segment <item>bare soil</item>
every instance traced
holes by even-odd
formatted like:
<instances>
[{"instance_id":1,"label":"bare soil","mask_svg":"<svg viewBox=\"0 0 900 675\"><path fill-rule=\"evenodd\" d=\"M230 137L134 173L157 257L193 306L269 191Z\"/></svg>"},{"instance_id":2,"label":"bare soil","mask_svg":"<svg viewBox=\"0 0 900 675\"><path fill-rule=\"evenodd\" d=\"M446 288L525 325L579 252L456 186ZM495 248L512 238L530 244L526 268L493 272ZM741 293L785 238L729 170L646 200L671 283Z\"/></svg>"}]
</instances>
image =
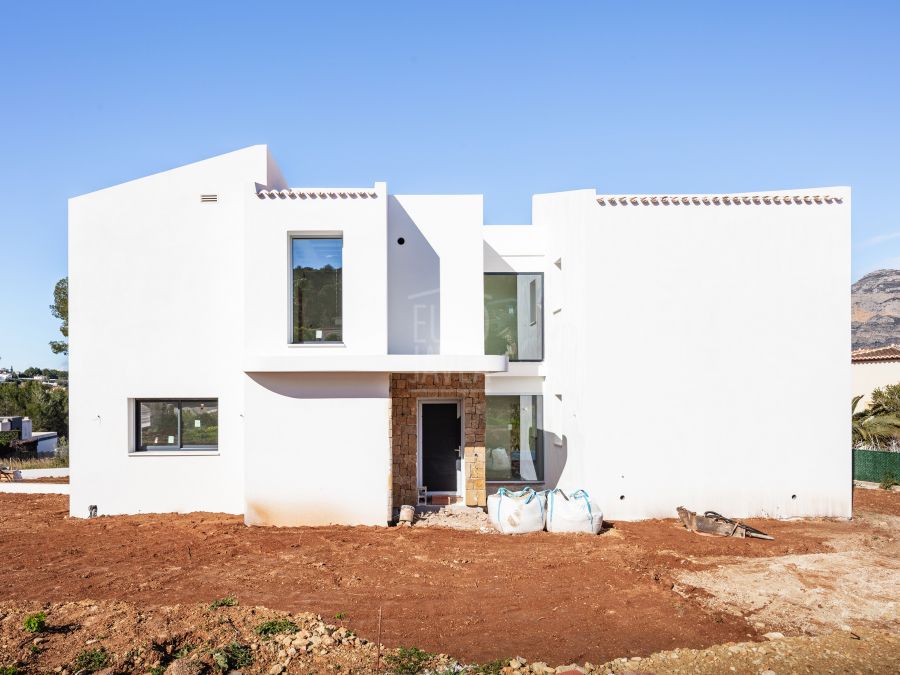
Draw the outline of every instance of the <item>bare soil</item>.
<instances>
[{"instance_id":1,"label":"bare soil","mask_svg":"<svg viewBox=\"0 0 900 675\"><path fill-rule=\"evenodd\" d=\"M728 570L740 565L858 550L876 557L860 557L855 574L870 579L870 592L882 573L871 561L889 555L897 534L896 522L887 516L900 511L900 494L856 490L858 516L852 521L748 521L776 537L774 541L711 538L688 533L674 520L614 524L599 536L539 534L511 536L437 528L246 528L239 517L218 514L150 515L81 520L68 518L65 496L0 493L0 549L3 553L3 581L0 599L47 602L125 600L141 607L206 603L233 594L244 607L258 605L284 611L349 616L357 634L374 640L379 606L383 609L382 642L390 646L406 645L448 654L470 663L517 655L549 663L602 663L618 657L644 656L674 647L702 649L719 643L759 640L765 631L798 629L777 612L761 614L757 605L717 596L717 586L685 582L685 575ZM865 617L866 628L897 630L896 616ZM826 575L805 577L809 586L828 588ZM764 582L777 589L780 580L773 576Z\"/></svg>"},{"instance_id":2,"label":"bare soil","mask_svg":"<svg viewBox=\"0 0 900 675\"><path fill-rule=\"evenodd\" d=\"M23 479L15 482L26 483L33 483L56 484L69 484L69 477L40 477L38 478Z\"/></svg>"}]
</instances>

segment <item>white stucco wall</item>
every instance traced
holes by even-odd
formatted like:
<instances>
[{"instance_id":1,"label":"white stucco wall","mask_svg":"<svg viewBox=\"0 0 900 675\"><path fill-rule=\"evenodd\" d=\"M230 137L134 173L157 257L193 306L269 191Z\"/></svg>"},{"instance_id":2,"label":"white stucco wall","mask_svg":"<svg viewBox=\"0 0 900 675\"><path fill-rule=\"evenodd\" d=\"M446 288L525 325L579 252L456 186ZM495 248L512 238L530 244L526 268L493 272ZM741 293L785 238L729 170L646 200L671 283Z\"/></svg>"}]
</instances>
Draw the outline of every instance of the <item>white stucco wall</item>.
<instances>
[{"instance_id":1,"label":"white stucco wall","mask_svg":"<svg viewBox=\"0 0 900 675\"><path fill-rule=\"evenodd\" d=\"M317 188L325 197L301 199L248 199L243 243L246 274L244 279L246 321L234 327L245 332L247 355L288 355L299 358L320 356L323 350L334 350L349 354L387 354L387 192L384 182L364 190L375 196L354 199L327 196L349 191L356 192L361 188ZM291 344L291 236L304 234L343 237L342 265L342 344Z\"/></svg>"},{"instance_id":2,"label":"white stucco wall","mask_svg":"<svg viewBox=\"0 0 900 675\"><path fill-rule=\"evenodd\" d=\"M391 353L482 354L484 348L483 319L483 270L481 266L482 246L483 200L481 195L397 195L390 198L388 234L388 264ZM406 242L401 246L396 242L401 236Z\"/></svg>"},{"instance_id":3,"label":"white stucco wall","mask_svg":"<svg viewBox=\"0 0 900 675\"><path fill-rule=\"evenodd\" d=\"M850 193L845 187L807 191L843 195L843 203L815 205L599 206L590 192L535 196L535 223L545 223L560 252L564 288L557 347L562 361L563 435L567 458L560 485L587 488L610 518L672 517L680 504L699 511L711 509L735 516L770 515L780 517L811 515L851 516L851 490L847 393L849 385L849 307Z\"/></svg>"},{"instance_id":4,"label":"white stucco wall","mask_svg":"<svg viewBox=\"0 0 900 675\"><path fill-rule=\"evenodd\" d=\"M245 520L249 525L317 525L337 523L355 525L386 525L390 518L390 471L391 467L389 375L356 373L309 374L289 373L254 373L245 380L246 507Z\"/></svg>"},{"instance_id":5,"label":"white stucco wall","mask_svg":"<svg viewBox=\"0 0 900 675\"><path fill-rule=\"evenodd\" d=\"M244 350L243 251L245 201L253 194L254 183L266 184L268 157L265 146L255 146L69 200L70 441L71 483L70 510L73 516L87 517L89 505L97 505L99 514L206 510L235 513L243 512L243 374L240 368ZM133 399L140 398L217 398L219 402L219 452L187 455L133 453ZM200 194L218 194L218 203L201 203Z\"/></svg>"},{"instance_id":6,"label":"white stucco wall","mask_svg":"<svg viewBox=\"0 0 900 675\"><path fill-rule=\"evenodd\" d=\"M864 409L871 400L871 393L877 388L882 388L888 385L900 383L900 361L885 361L883 362L859 362L851 364L852 382L852 397L859 395L863 396L857 407L857 411Z\"/></svg>"}]
</instances>

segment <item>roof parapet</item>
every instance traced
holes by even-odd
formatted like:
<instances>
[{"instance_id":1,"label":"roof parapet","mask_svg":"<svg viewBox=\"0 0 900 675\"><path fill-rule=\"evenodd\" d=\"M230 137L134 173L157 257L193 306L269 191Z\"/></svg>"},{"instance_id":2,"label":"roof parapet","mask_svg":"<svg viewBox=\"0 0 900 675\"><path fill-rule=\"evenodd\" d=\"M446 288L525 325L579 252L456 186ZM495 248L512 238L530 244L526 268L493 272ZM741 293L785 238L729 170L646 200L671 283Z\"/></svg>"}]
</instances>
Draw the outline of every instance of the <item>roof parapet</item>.
<instances>
[{"instance_id":1,"label":"roof parapet","mask_svg":"<svg viewBox=\"0 0 900 675\"><path fill-rule=\"evenodd\" d=\"M377 199L379 195L378 189L364 188L321 188L317 189L307 188L287 188L280 190L273 190L263 189L257 191L257 197L261 200L269 199L273 200L278 199L299 199L303 200L310 199Z\"/></svg>"},{"instance_id":2,"label":"roof parapet","mask_svg":"<svg viewBox=\"0 0 900 675\"><path fill-rule=\"evenodd\" d=\"M752 195L748 194L732 195L614 195L596 196L596 202L601 206L685 206L774 205L808 205L839 204L843 203L843 197L829 194L820 195L816 194L770 194Z\"/></svg>"}]
</instances>

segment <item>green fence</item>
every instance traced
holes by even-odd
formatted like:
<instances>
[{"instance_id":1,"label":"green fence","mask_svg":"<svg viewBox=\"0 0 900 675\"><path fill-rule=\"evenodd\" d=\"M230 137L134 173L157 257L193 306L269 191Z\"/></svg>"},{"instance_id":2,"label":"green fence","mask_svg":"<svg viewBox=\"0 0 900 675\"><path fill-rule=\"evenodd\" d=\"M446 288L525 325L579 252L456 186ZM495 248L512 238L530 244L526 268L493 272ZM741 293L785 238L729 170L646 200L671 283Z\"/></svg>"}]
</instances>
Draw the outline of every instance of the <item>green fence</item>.
<instances>
[{"instance_id":1,"label":"green fence","mask_svg":"<svg viewBox=\"0 0 900 675\"><path fill-rule=\"evenodd\" d=\"M880 482L884 479L886 474L890 473L900 481L900 452L890 452L853 449L853 476L855 480L875 482Z\"/></svg>"}]
</instances>

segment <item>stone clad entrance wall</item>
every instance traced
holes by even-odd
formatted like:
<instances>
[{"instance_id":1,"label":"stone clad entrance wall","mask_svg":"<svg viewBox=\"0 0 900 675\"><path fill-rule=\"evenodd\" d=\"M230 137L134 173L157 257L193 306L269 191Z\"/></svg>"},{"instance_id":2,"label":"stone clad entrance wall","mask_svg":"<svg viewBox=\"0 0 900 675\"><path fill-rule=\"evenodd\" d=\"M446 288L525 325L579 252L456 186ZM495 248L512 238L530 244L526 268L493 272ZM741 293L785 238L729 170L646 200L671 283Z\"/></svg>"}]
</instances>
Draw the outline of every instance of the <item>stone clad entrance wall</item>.
<instances>
[{"instance_id":1,"label":"stone clad entrance wall","mask_svg":"<svg viewBox=\"0 0 900 675\"><path fill-rule=\"evenodd\" d=\"M391 377L391 396L392 502L394 509L406 504L415 505L417 501L417 402L422 399L445 399L461 401L463 406L465 503L471 506L484 506L486 502L485 467L485 376L481 373L393 373Z\"/></svg>"}]
</instances>

